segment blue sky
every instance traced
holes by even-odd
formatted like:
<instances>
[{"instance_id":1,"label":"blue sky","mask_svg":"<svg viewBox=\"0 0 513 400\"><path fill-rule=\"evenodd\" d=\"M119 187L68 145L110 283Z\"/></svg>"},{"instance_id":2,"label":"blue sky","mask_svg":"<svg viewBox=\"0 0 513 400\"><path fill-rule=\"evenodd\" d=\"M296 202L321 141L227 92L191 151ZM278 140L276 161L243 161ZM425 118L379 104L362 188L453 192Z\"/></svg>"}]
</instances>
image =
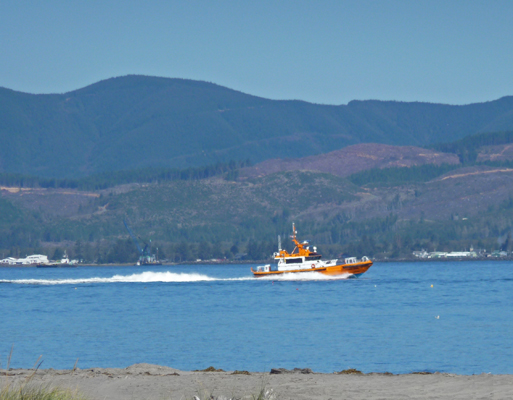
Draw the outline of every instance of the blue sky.
<instances>
[{"instance_id":1,"label":"blue sky","mask_svg":"<svg viewBox=\"0 0 513 400\"><path fill-rule=\"evenodd\" d=\"M31 93L63 93L110 77L133 74L186 78L212 82L251 94L274 99L296 99L325 104L344 104L354 99L371 99L465 104L493 100L513 93L513 1L300 1L197 1L108 1L25 1L3 0L0 4L0 86Z\"/></svg>"}]
</instances>

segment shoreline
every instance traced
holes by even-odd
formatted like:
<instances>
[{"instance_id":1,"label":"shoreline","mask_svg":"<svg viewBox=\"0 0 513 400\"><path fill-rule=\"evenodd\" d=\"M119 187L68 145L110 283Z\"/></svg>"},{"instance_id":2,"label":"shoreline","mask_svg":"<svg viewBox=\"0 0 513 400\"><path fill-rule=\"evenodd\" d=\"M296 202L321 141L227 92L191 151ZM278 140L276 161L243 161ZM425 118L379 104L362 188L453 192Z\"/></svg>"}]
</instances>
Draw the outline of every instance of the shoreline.
<instances>
[{"instance_id":1,"label":"shoreline","mask_svg":"<svg viewBox=\"0 0 513 400\"><path fill-rule=\"evenodd\" d=\"M268 399L313 400L344 399L369 400L407 398L424 399L466 399L481 398L510 399L513 393L513 375L494 375L490 374L470 375L459 375L447 373L414 372L406 374L374 373L359 373L355 370L348 370L344 373L316 373L306 368L292 370L274 369L269 372L221 371L211 367L201 371L183 371L169 367L147 364L135 364L126 368L96 368L61 370L47 369L43 370L25 369L0 369L0 378L1 386L8 384L14 387L28 381L37 386L48 386L71 389L80 393L88 400L112 400L133 399L164 400L192 399L194 395L202 399L251 399L263 389L269 393Z\"/></svg>"},{"instance_id":2,"label":"shoreline","mask_svg":"<svg viewBox=\"0 0 513 400\"><path fill-rule=\"evenodd\" d=\"M187 262L173 263L165 263L158 265L136 265L132 263L100 264L82 264L72 267L53 267L50 269L72 269L84 267L141 267L145 266L160 267L187 265L203 266L242 265L268 264L270 260L250 261L246 260L240 261L224 260L222 261ZM485 261L491 261L495 262L504 261L513 261L513 257L506 257L500 258L496 257L478 258L473 257L471 258L441 258L423 259L419 258L411 259L376 259L372 260L374 265L377 263L415 263L438 262L451 262L456 263L468 261L474 262ZM37 265L16 265L0 264L0 268L37 268Z\"/></svg>"}]
</instances>

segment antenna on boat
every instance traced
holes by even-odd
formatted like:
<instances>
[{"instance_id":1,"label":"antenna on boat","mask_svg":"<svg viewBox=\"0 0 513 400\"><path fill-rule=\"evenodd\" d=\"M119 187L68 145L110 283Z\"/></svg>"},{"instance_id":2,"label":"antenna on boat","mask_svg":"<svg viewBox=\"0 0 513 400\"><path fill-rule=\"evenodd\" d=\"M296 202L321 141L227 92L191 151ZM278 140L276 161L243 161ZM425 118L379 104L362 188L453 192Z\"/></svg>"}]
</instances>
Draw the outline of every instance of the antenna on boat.
<instances>
[{"instance_id":1,"label":"antenna on boat","mask_svg":"<svg viewBox=\"0 0 513 400\"><path fill-rule=\"evenodd\" d=\"M281 241L281 237L282 236L278 235L278 248L280 252L282 249Z\"/></svg>"}]
</instances>

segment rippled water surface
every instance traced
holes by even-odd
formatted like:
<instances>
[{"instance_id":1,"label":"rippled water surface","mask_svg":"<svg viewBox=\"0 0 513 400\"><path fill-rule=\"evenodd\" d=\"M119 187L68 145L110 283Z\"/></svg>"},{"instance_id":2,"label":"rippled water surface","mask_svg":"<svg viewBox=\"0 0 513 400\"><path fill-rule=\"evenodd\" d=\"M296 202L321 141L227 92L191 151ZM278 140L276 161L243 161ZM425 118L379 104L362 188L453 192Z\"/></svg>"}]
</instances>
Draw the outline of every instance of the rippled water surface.
<instances>
[{"instance_id":1,"label":"rippled water surface","mask_svg":"<svg viewBox=\"0 0 513 400\"><path fill-rule=\"evenodd\" d=\"M31 367L41 354L43 361L42 368L72 368L78 358L78 367L124 367L141 362L165 365L186 370L203 369L211 365L228 370L262 371L277 367L308 367L319 372L331 372L354 367L365 372L384 372L441 371L465 374L488 372L513 374L513 262L432 262L376 264L359 279L320 278L312 273L280 279L254 279L247 265L135 267L84 267L65 269L0 268L0 366L4 369L13 344L12 368Z\"/></svg>"}]
</instances>

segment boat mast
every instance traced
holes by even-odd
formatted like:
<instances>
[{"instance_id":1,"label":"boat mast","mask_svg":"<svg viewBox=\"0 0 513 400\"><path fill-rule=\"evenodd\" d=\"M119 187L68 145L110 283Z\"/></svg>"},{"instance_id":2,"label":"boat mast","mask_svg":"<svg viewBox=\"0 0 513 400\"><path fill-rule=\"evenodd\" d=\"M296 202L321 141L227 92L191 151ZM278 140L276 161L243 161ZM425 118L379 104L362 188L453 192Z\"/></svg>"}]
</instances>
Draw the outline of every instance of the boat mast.
<instances>
[{"instance_id":1,"label":"boat mast","mask_svg":"<svg viewBox=\"0 0 513 400\"><path fill-rule=\"evenodd\" d=\"M298 243L296 239L297 230L296 232L295 228L295 224L294 221L292 225L293 235L291 237L295 246L295 247L291 253L292 254L294 254L294 252L297 248L299 252L299 250Z\"/></svg>"}]
</instances>

